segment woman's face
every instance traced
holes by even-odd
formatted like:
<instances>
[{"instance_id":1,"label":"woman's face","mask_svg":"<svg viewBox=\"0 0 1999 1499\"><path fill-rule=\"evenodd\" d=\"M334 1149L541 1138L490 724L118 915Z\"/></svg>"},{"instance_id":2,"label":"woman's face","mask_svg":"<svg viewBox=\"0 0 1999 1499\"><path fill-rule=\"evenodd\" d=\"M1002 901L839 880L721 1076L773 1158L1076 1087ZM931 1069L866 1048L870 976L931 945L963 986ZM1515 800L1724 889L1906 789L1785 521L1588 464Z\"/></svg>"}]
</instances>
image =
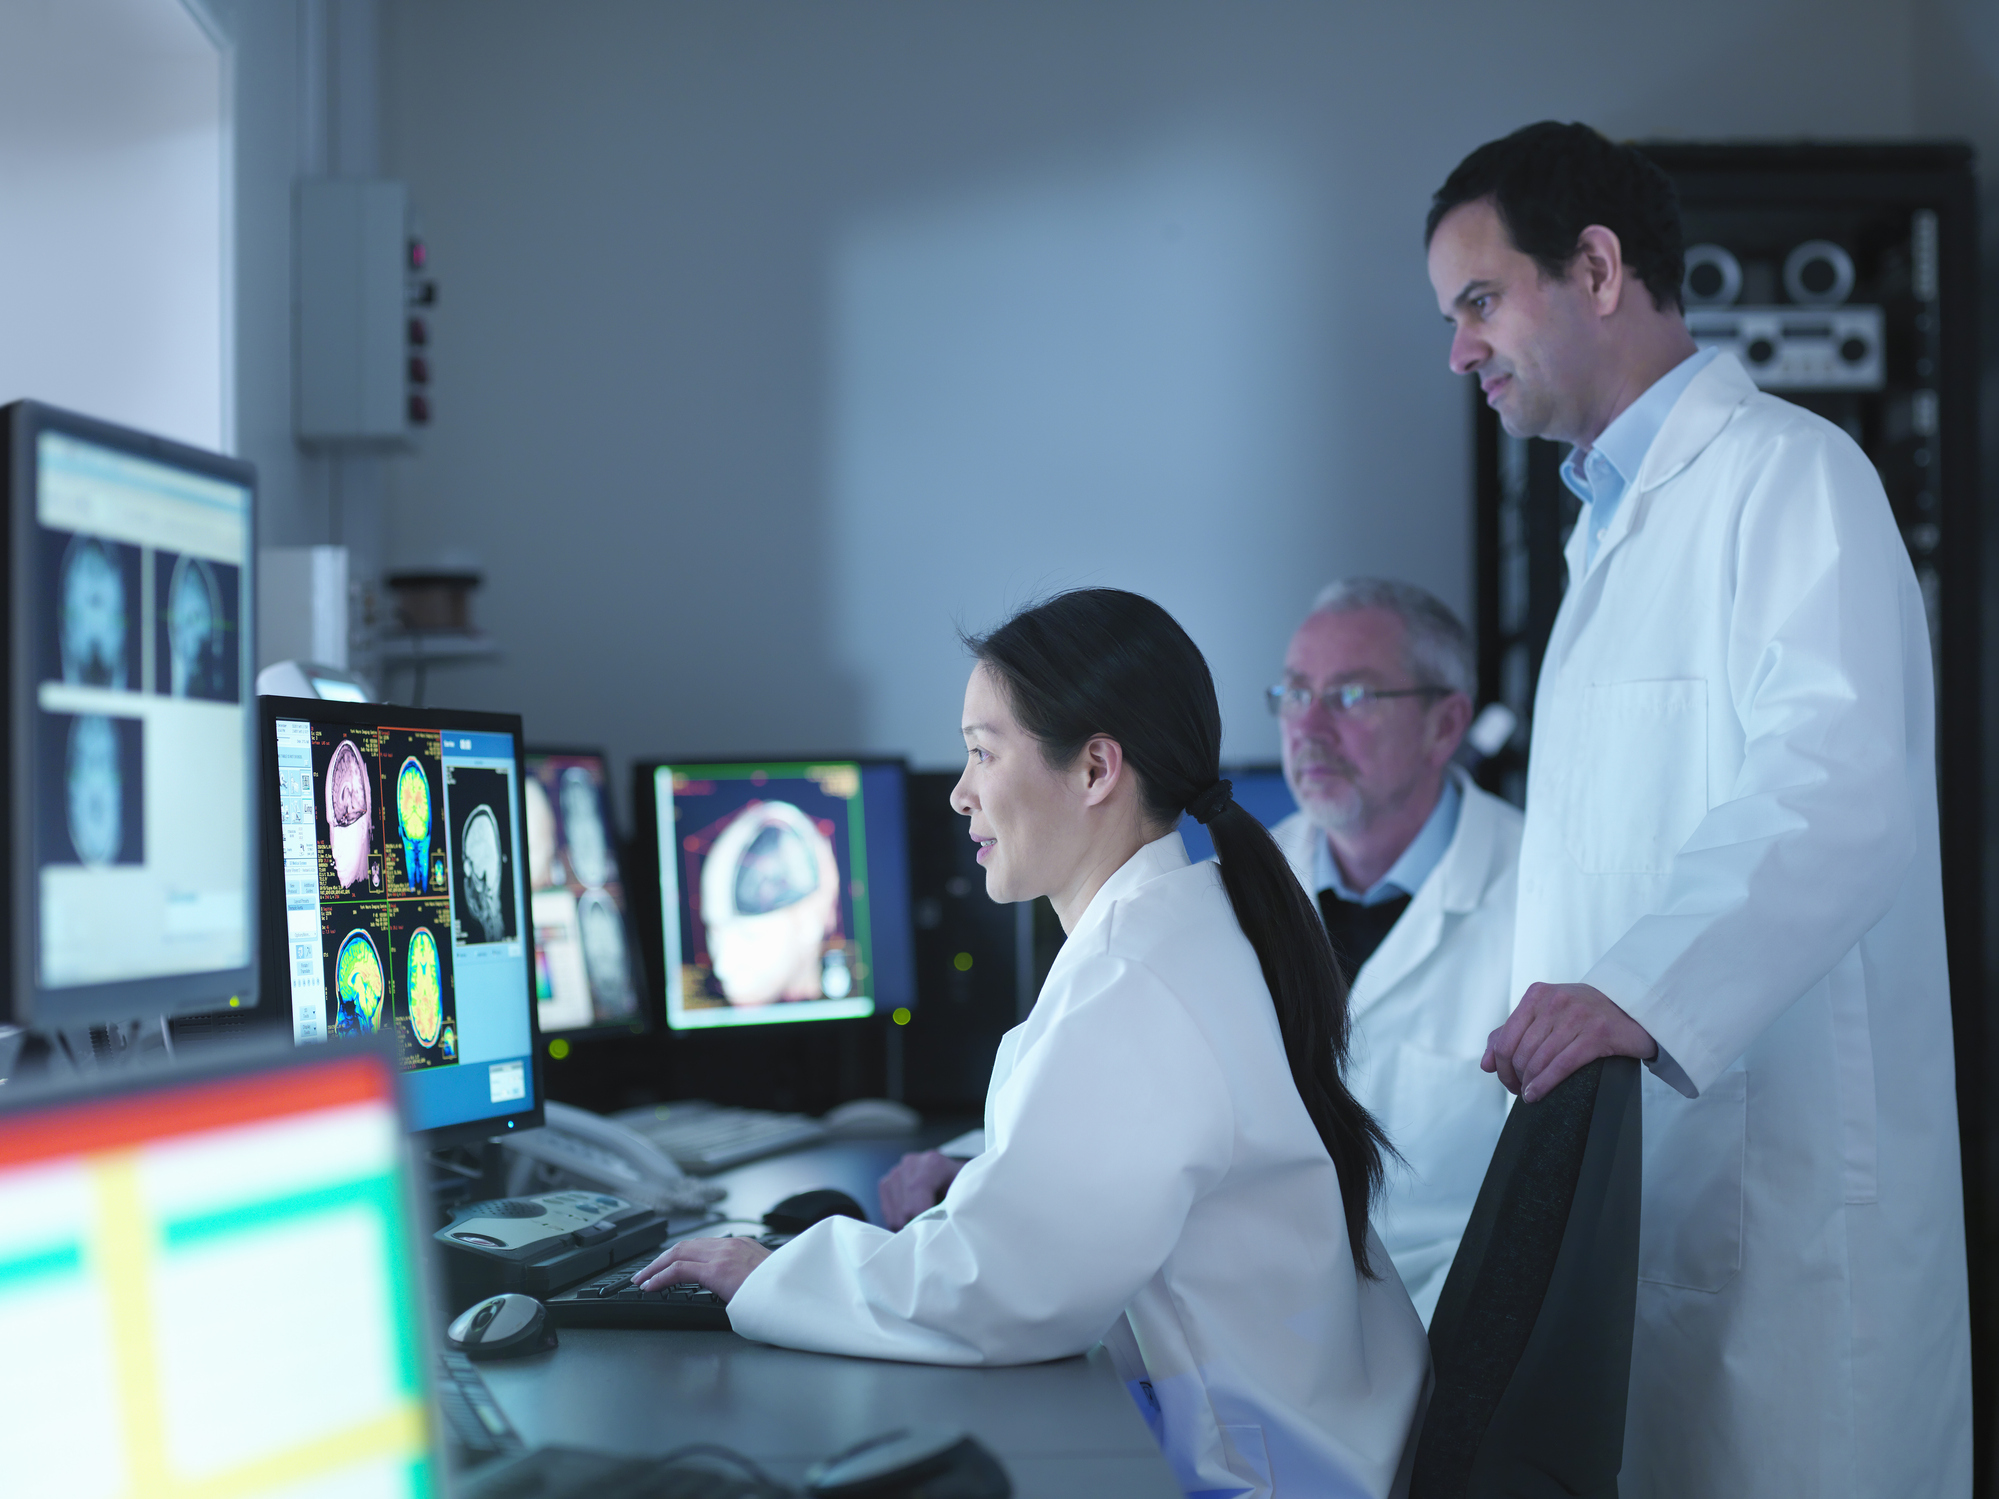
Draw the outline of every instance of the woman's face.
<instances>
[{"instance_id":1,"label":"woman's face","mask_svg":"<svg viewBox=\"0 0 1999 1499\"><path fill-rule=\"evenodd\" d=\"M970 818L969 835L980 845L977 858L985 870L988 896L1001 903L1030 900L1065 888L1089 856L1090 826L1086 817L1087 785L1082 773L1069 774L1049 766L1039 742L1017 723L1003 688L982 663L970 674L962 720L968 763L951 797L953 809Z\"/></svg>"}]
</instances>

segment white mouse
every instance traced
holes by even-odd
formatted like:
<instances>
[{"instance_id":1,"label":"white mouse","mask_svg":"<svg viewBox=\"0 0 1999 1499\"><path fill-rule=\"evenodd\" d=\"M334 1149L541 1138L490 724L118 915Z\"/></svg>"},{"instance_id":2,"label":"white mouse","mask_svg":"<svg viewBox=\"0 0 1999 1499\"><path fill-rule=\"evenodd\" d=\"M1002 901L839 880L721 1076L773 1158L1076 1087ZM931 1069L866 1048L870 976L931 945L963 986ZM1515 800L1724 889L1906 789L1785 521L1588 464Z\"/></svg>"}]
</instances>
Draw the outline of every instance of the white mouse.
<instances>
[{"instance_id":1,"label":"white mouse","mask_svg":"<svg viewBox=\"0 0 1999 1499\"><path fill-rule=\"evenodd\" d=\"M921 1116L906 1105L886 1099L859 1099L840 1105L824 1115L822 1121L833 1135L847 1137L890 1136L912 1133L921 1125Z\"/></svg>"},{"instance_id":2,"label":"white mouse","mask_svg":"<svg viewBox=\"0 0 1999 1499\"><path fill-rule=\"evenodd\" d=\"M524 1294L511 1292L485 1298L464 1311L450 1323L446 1334L449 1347L474 1359L509 1357L545 1351L558 1345L556 1333L541 1302Z\"/></svg>"}]
</instances>

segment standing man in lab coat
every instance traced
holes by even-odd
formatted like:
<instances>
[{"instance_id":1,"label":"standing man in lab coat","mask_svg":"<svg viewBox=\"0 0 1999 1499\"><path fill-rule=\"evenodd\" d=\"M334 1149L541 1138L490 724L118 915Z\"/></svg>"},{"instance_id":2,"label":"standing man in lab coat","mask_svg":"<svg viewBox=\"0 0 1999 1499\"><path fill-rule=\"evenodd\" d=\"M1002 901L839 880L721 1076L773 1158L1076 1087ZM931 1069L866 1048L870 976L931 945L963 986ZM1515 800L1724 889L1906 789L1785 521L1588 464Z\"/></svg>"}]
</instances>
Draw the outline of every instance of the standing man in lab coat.
<instances>
[{"instance_id":1,"label":"standing man in lab coat","mask_svg":"<svg viewBox=\"0 0 1999 1499\"><path fill-rule=\"evenodd\" d=\"M1475 672L1470 634L1446 605L1419 587L1391 580L1354 578L1323 589L1287 648L1282 681L1268 692L1271 709L1279 717L1285 777L1300 808L1272 831L1302 885L1315 899L1352 987L1349 1088L1384 1128L1397 1151L1373 1222L1411 1298L1428 1324L1507 1114L1508 1093L1480 1064L1489 1035L1508 1015L1520 813L1474 784L1451 760L1470 720Z\"/></svg>"},{"instance_id":2,"label":"standing man in lab coat","mask_svg":"<svg viewBox=\"0 0 1999 1499\"><path fill-rule=\"evenodd\" d=\"M1935 794L1931 656L1918 585L1876 473L1844 432L1754 386L1732 355L1696 351L1681 314L1682 249L1676 197L1659 168L1584 126L1543 123L1479 148L1436 193L1426 232L1430 276L1452 336L1450 368L1476 377L1509 431L1573 443L1563 476L1585 505L1567 547L1569 584L1543 661L1535 705L1513 968L1517 1009L1492 1036L1487 1064L1530 1102L1590 1058L1627 1054L1647 1062L1640 1277L1622 1489L1626 1496L1970 1494L1971 1432L1966 1274Z\"/></svg>"}]
</instances>

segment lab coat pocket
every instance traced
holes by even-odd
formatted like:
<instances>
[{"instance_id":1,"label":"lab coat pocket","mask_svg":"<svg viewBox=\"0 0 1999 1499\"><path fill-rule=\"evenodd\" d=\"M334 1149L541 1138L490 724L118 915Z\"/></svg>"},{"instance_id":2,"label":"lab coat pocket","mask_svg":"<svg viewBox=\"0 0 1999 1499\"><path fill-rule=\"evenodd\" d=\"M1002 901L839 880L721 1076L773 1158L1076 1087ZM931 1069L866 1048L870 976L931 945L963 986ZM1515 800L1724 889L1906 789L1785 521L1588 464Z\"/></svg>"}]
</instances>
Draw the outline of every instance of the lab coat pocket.
<instances>
[{"instance_id":1,"label":"lab coat pocket","mask_svg":"<svg viewBox=\"0 0 1999 1499\"><path fill-rule=\"evenodd\" d=\"M1590 685L1585 691L1579 729L1572 747L1561 818L1568 850L1585 874L1663 873L1708 809L1706 759L1706 691L1704 679L1688 678Z\"/></svg>"},{"instance_id":2,"label":"lab coat pocket","mask_svg":"<svg viewBox=\"0 0 1999 1499\"><path fill-rule=\"evenodd\" d=\"M1746 1072L1729 1070L1698 1097L1689 1100L1647 1070L1643 1079L1643 1170L1645 1186L1640 1232L1639 1280L1708 1292L1721 1291L1740 1271L1743 1214L1743 1169L1746 1138Z\"/></svg>"}]
</instances>

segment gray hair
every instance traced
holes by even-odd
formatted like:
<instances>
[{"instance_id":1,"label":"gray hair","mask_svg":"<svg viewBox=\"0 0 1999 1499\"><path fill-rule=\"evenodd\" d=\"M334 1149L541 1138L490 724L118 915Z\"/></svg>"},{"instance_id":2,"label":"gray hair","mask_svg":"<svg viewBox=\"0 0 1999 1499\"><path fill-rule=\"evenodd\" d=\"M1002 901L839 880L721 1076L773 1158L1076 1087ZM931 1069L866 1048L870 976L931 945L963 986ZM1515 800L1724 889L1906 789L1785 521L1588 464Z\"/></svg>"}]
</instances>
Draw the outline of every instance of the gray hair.
<instances>
[{"instance_id":1,"label":"gray hair","mask_svg":"<svg viewBox=\"0 0 1999 1499\"><path fill-rule=\"evenodd\" d=\"M1404 626L1410 672L1419 684L1442 686L1476 699L1476 669L1472 635L1451 609L1431 593L1412 584L1390 579L1358 577L1336 580L1322 589L1313 602L1310 615L1377 609L1393 614Z\"/></svg>"}]
</instances>

